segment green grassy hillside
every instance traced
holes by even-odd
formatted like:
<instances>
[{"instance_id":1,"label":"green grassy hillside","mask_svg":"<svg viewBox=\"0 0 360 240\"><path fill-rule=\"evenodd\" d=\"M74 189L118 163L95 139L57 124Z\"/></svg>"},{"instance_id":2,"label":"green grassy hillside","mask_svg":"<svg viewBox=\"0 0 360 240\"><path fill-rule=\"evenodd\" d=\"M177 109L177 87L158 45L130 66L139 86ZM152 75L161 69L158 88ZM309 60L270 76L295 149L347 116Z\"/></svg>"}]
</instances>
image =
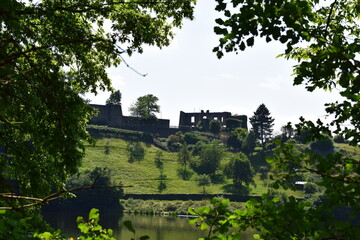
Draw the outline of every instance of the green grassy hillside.
<instances>
[{"instance_id":1,"label":"green grassy hillside","mask_svg":"<svg viewBox=\"0 0 360 240\"><path fill-rule=\"evenodd\" d=\"M167 188L160 193L175 194L184 193L190 193L195 194L202 193L202 187L198 187L195 182L196 174L194 173L192 177L187 181L183 180L177 176L177 169L181 167L177 160L177 153L166 152L161 150L150 144L142 143L145 149L145 158L142 160L130 162L126 148L128 143L124 140L111 138L98 139L95 146L87 146L86 151L86 155L80 170L91 169L96 167L107 168L111 170L111 176L113 181L117 184L121 183L123 185L132 187L123 188L125 193L159 193L158 187L160 183L159 177L160 173L155 166L154 160L157 151L163 151L164 172L167 178L165 182ZM214 183L206 187L206 191L211 194L226 193L226 185L232 184L232 180L224 179L223 183ZM251 190L250 195L260 195L267 190L268 180L264 181L260 179L260 174L258 173L255 178L256 186L251 186ZM227 152L222 162L224 164L231 158L234 153ZM255 156L252 160L256 170L259 161ZM303 196L301 192L291 193L297 197Z\"/></svg>"}]
</instances>

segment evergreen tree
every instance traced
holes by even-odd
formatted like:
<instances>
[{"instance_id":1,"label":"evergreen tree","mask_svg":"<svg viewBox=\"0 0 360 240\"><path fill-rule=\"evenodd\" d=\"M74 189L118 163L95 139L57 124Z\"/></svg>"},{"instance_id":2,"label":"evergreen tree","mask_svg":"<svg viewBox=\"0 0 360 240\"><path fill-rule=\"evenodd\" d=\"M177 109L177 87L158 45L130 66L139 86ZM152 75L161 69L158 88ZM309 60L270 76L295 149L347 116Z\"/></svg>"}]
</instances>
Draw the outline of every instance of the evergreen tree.
<instances>
[{"instance_id":1,"label":"evergreen tree","mask_svg":"<svg viewBox=\"0 0 360 240\"><path fill-rule=\"evenodd\" d=\"M254 131L256 137L260 142L264 150L266 144L271 138L273 130L273 125L274 120L270 115L270 113L268 109L265 105L266 104L261 104L254 113L254 115L250 118L250 122L252 126L252 130Z\"/></svg>"}]
</instances>

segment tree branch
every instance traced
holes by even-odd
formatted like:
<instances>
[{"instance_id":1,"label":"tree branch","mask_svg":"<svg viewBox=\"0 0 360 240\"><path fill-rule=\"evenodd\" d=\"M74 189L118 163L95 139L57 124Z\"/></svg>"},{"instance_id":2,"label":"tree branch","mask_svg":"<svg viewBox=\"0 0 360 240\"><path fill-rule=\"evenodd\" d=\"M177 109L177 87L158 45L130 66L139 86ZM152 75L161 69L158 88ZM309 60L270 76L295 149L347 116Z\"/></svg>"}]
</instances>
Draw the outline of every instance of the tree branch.
<instances>
[{"instance_id":1,"label":"tree branch","mask_svg":"<svg viewBox=\"0 0 360 240\"><path fill-rule=\"evenodd\" d=\"M17 196L11 193L4 193L0 194L0 198L11 199L25 200L34 201L33 203L16 206L8 207L0 207L0 210L12 210L25 208L38 205L47 204L51 201L64 197L63 193L69 193L78 191L86 189L102 189L121 188L125 188L134 187L131 185L124 186L122 185L118 185L114 186L83 186L78 188L74 188L69 190L64 190L50 194L44 198L39 198L24 196Z\"/></svg>"},{"instance_id":2,"label":"tree branch","mask_svg":"<svg viewBox=\"0 0 360 240\"><path fill-rule=\"evenodd\" d=\"M337 3L337 0L336 0L331 4L329 13L327 19L327 21L325 29L325 34L324 38L326 38L328 32L328 28L330 24L331 18L335 4Z\"/></svg>"}]
</instances>

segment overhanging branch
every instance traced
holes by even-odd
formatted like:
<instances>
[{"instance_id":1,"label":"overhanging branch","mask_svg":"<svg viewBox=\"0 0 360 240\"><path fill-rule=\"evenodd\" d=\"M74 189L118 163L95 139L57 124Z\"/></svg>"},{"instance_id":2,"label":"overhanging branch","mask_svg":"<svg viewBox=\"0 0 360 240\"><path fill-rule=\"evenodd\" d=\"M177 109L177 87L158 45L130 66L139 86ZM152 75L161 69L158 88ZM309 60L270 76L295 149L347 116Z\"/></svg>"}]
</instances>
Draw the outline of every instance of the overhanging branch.
<instances>
[{"instance_id":1,"label":"overhanging branch","mask_svg":"<svg viewBox=\"0 0 360 240\"><path fill-rule=\"evenodd\" d=\"M19 196L9 193L4 193L0 194L0 198L10 199L23 200L34 201L33 203L25 204L17 206L13 206L9 207L9 206L0 207L0 210L12 210L25 208L44 204L48 204L51 201L61 198L63 198L65 193L70 193L82 190L89 189L102 189L121 188L125 188L134 187L131 185L124 186L122 185L118 185L114 186L84 186L67 190L63 190L49 195L44 198L39 198L24 196Z\"/></svg>"}]
</instances>

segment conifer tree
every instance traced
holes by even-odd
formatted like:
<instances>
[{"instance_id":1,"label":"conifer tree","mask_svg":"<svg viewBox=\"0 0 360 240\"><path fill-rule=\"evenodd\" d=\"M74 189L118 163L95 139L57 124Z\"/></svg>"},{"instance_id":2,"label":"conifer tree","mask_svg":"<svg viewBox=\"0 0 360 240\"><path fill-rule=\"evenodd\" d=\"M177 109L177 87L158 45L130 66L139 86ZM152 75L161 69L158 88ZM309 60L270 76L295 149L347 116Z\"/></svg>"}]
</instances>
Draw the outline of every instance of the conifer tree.
<instances>
[{"instance_id":1,"label":"conifer tree","mask_svg":"<svg viewBox=\"0 0 360 240\"><path fill-rule=\"evenodd\" d=\"M265 105L266 104L261 104L254 113L254 115L250 118L250 122L252 126L252 130L253 130L258 141L260 141L261 145L264 150L265 146L265 145L271 138L273 130L273 125L274 120L270 115L270 113L268 109Z\"/></svg>"}]
</instances>

